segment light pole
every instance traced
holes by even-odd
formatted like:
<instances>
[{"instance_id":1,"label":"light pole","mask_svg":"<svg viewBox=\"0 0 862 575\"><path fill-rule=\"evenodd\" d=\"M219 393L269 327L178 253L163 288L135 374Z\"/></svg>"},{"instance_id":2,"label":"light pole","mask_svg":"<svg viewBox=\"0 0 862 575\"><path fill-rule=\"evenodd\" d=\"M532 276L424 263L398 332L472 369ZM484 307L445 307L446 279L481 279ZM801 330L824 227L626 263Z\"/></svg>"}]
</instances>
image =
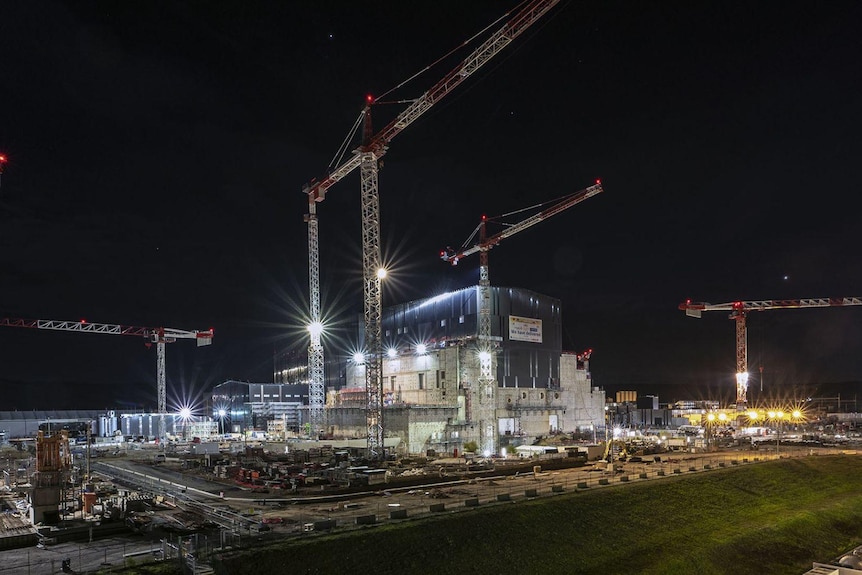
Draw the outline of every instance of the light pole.
<instances>
[{"instance_id":1,"label":"light pole","mask_svg":"<svg viewBox=\"0 0 862 575\"><path fill-rule=\"evenodd\" d=\"M226 410L222 408L218 409L217 414L219 418L220 426L220 434L224 439L224 418L226 415Z\"/></svg>"},{"instance_id":2,"label":"light pole","mask_svg":"<svg viewBox=\"0 0 862 575\"><path fill-rule=\"evenodd\" d=\"M780 459L780 444L783 425L783 421L786 414L780 409L776 414L778 421L778 426L777 447L776 452Z\"/></svg>"},{"instance_id":3,"label":"light pole","mask_svg":"<svg viewBox=\"0 0 862 575\"><path fill-rule=\"evenodd\" d=\"M716 414L712 412L707 413L706 440L706 450L710 452L712 445L712 441L711 440L714 433L714 426L716 419Z\"/></svg>"},{"instance_id":4,"label":"light pole","mask_svg":"<svg viewBox=\"0 0 862 575\"><path fill-rule=\"evenodd\" d=\"M187 441L188 439L188 423L192 415L191 409L187 407L180 408L179 414L183 422L183 439Z\"/></svg>"}]
</instances>

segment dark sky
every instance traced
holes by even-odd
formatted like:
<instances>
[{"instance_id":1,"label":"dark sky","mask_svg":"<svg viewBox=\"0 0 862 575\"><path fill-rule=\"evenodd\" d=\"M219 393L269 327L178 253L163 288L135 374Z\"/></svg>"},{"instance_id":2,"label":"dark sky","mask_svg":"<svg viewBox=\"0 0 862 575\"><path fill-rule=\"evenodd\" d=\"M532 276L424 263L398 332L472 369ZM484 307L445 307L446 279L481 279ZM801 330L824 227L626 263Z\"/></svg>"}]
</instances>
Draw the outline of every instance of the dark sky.
<instances>
[{"instance_id":1,"label":"dark sky","mask_svg":"<svg viewBox=\"0 0 862 575\"><path fill-rule=\"evenodd\" d=\"M484 213L495 215L566 195L601 178L606 192L505 242L490 253L491 283L533 289L563 301L564 349L595 349L591 365L596 385L675 397L733 397L734 327L723 312L706 313L701 320L686 318L676 306L686 298L707 301L862 296L858 222L862 115L861 10L858 2L562 2L522 37L392 142L380 175L382 235L393 278L384 298L398 303L477 283L478 258L450 268L436 257L441 248L462 243ZM269 382L274 348L305 349L301 329L308 296L304 182L322 176L369 94L383 94L497 19L513 2L55 2L14 0L0 4L0 152L9 156L0 191L0 315L195 329L216 328L214 346L198 349L186 341L168 346L169 406L193 398L226 378ZM0 409L154 405L155 353L133 338L2 328L0 332ZM798 385L855 382L862 380L862 307L765 312L749 318L751 372L763 365L766 388L779 395ZM320 208L325 309L344 320L361 311L359 181L357 173L336 185ZM391 99L417 97L468 54L462 50L391 95ZM375 124L382 128L404 104L375 106Z\"/></svg>"}]
</instances>

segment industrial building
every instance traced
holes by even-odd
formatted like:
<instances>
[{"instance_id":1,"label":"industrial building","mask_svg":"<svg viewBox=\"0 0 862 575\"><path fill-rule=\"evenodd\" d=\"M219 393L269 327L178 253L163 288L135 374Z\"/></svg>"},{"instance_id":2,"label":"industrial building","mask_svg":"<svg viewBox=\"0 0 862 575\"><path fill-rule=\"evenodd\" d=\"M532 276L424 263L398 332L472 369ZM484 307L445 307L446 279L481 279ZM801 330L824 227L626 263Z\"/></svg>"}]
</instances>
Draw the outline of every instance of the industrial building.
<instances>
[{"instance_id":1,"label":"industrial building","mask_svg":"<svg viewBox=\"0 0 862 575\"><path fill-rule=\"evenodd\" d=\"M464 443L479 440L474 414L479 366L476 357L479 316L479 288L474 286L430 298L385 308L382 319L384 350L382 374L384 435L399 436L407 453L421 453L432 450L448 454L463 450ZM552 434L595 429L604 425L604 390L593 386L589 370L589 351L581 354L562 351L560 300L533 291L507 287L491 287L491 337L498 343L494 368L497 384L495 425L503 447L532 443L536 438ZM327 390L327 432L333 436L359 437L365 435L365 358L359 355L337 359L339 385ZM360 324L356 341L363 341Z\"/></svg>"},{"instance_id":2,"label":"industrial building","mask_svg":"<svg viewBox=\"0 0 862 575\"><path fill-rule=\"evenodd\" d=\"M447 453L462 452L466 443L479 440L474 411L479 367L475 357L479 326L479 288L474 286L433 297L392 306L383 310L382 404L385 437L399 439L400 449L409 454L434 452ZM563 352L560 300L521 288L492 287L490 309L491 337L497 344L495 370L497 385L496 425L501 445L514 447L551 434L593 430L604 425L605 391L592 385L589 369L589 353ZM213 414L223 413L230 431L298 429L308 421L308 385L298 384L262 384L227 381L212 390ZM367 435L366 416L365 363L368 358L359 352L358 343L351 351L343 350L340 355L329 353L326 369L326 436L336 438L361 438ZM277 368L276 379L301 381L308 371L285 366ZM357 321L355 341L363 341L363 322Z\"/></svg>"},{"instance_id":3,"label":"industrial building","mask_svg":"<svg viewBox=\"0 0 862 575\"><path fill-rule=\"evenodd\" d=\"M253 383L229 380L216 386L211 395L213 418L217 419L223 433L240 433L253 429L274 431L283 434L289 431L299 432L304 421L303 414L309 404L307 383Z\"/></svg>"}]
</instances>

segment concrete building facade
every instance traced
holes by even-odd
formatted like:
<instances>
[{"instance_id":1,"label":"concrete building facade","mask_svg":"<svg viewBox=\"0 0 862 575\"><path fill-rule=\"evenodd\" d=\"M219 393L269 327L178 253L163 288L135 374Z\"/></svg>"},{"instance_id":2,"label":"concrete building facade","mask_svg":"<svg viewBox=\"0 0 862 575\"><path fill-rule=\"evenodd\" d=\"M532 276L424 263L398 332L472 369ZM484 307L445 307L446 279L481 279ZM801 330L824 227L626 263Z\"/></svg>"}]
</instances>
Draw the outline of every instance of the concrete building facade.
<instances>
[{"instance_id":1,"label":"concrete building facade","mask_svg":"<svg viewBox=\"0 0 862 575\"><path fill-rule=\"evenodd\" d=\"M476 346L478 318L477 289L473 287L429 299L406 303L384 310L383 324L382 395L384 431L387 436L399 435L402 448L412 454L431 450L450 453L463 450L465 444L480 439L474 415L479 369ZM604 426L604 390L593 386L589 370L589 356L561 351L560 301L528 290L512 288L492 288L492 337L499 342L494 369L497 377L496 418L501 447L529 444L542 435L590 430ZM362 359L343 358L340 386L327 393L327 432L333 436L361 437L365 435L365 366Z\"/></svg>"}]
</instances>

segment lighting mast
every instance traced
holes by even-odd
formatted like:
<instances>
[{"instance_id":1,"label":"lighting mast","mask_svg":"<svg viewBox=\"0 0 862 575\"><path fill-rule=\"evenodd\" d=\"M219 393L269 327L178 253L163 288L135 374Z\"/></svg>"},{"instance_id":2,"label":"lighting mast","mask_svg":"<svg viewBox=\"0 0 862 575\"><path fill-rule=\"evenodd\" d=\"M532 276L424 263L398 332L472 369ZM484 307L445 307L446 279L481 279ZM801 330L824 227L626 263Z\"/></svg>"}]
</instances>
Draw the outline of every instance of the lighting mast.
<instances>
[{"instance_id":1,"label":"lighting mast","mask_svg":"<svg viewBox=\"0 0 862 575\"><path fill-rule=\"evenodd\" d=\"M377 101L369 96L358 122L365 127L362 144L350 156L321 180L309 183L302 189L308 196L309 209L305 219L309 227L309 248L310 326L322 326L320 311L320 286L318 221L315 204L324 200L327 190L354 170L360 167L361 193L365 346L374 346L365 350L367 361L365 373L367 399L366 404L367 447L369 457L377 459L383 455L382 396L381 299L380 280L381 264L378 177L379 161L387 151L391 140L507 46L511 42L557 4L560 0L529 0L498 30L494 33L463 61L427 91L415 100L392 121L375 135L370 134L370 106ZM323 350L319 340L312 334L309 350L309 391L311 424L314 429L322 426L324 416Z\"/></svg>"},{"instance_id":2,"label":"lighting mast","mask_svg":"<svg viewBox=\"0 0 862 575\"><path fill-rule=\"evenodd\" d=\"M687 300L679 305L679 309L685 311L686 315L690 317L700 318L703 311L730 311L729 319L735 320L736 330L736 403L738 411L745 411L747 404L748 379L749 375L747 371L747 334L746 317L750 311L763 311L777 309L793 309L827 307L838 307L862 305L862 298L851 297L849 298L821 298L778 300L739 301L717 304Z\"/></svg>"},{"instance_id":3,"label":"lighting mast","mask_svg":"<svg viewBox=\"0 0 862 575\"><path fill-rule=\"evenodd\" d=\"M594 185L556 201L553 205L517 223L509 225L501 232L490 237L486 237L486 224L489 219L483 216L478 226L464 243L459 251L445 250L440 253L441 259L455 265L463 258L478 252L480 259L478 296L479 321L477 338L479 366L478 389L479 406L476 416L480 425L480 437L481 449L486 455L497 454L496 390L497 384L495 375L497 342L491 334L491 288L489 274L488 252L504 239L535 225L548 218L572 207L604 191L599 180ZM467 247L478 232L479 241L470 247ZM538 206L526 209L534 209Z\"/></svg>"}]
</instances>

